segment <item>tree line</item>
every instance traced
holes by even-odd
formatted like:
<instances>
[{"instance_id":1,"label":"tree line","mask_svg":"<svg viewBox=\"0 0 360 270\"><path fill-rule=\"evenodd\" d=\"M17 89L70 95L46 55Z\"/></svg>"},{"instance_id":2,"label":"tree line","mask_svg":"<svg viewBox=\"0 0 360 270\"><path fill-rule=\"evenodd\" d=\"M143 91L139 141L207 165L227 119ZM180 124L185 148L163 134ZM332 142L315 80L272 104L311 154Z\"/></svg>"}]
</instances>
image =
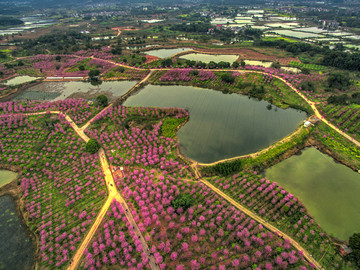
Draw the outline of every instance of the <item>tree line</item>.
<instances>
[{"instance_id":1,"label":"tree line","mask_svg":"<svg viewBox=\"0 0 360 270\"><path fill-rule=\"evenodd\" d=\"M277 40L273 41L265 40L256 40L254 43L255 46L272 47L283 49L289 52L296 54L306 52L310 54L321 54L324 56L318 64L337 68L347 70L356 71L360 71L360 53L349 53L339 50L332 50L328 47L323 47L309 44L301 42L288 42L284 40Z\"/></svg>"}]
</instances>

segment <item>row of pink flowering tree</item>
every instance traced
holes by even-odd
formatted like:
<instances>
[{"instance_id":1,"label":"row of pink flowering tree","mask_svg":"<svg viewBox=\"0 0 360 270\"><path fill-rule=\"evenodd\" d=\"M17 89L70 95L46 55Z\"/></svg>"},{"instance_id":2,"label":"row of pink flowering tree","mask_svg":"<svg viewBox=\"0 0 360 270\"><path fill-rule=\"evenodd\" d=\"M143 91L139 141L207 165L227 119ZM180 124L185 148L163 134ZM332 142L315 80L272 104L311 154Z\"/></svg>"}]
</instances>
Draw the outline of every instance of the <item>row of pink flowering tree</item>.
<instances>
[{"instance_id":1,"label":"row of pink flowering tree","mask_svg":"<svg viewBox=\"0 0 360 270\"><path fill-rule=\"evenodd\" d=\"M98 211L101 207L106 197L106 190L97 154L93 155L89 154L84 151L85 144L76 134L62 115L54 115L50 114L26 116L15 111L22 109L12 104L12 108L9 103L7 107L2 107L0 119L0 158L2 163L20 167L22 172L18 182L23 193L22 202L22 208L25 220L31 231L36 234L38 241L38 262L41 269L55 269L65 268L90 227ZM36 112L36 108L31 108L31 112ZM41 110L42 106L36 107Z\"/></svg>"},{"instance_id":2,"label":"row of pink flowering tree","mask_svg":"<svg viewBox=\"0 0 360 270\"><path fill-rule=\"evenodd\" d=\"M281 239L228 203L201 182L194 182L188 167L183 161L173 157L176 143L173 139L162 136L160 132L163 117L187 117L186 111L179 109L139 108L131 108L118 106L110 109L99 116L87 134L101 143L107 154L112 165L126 167L126 174L124 178L115 178L116 185L128 203L135 221L146 240L158 266L162 269L199 269L203 268L218 269L244 269L248 267L255 269L310 269L311 265L304 261L302 254L294 249L287 240ZM124 256L128 257L128 269L143 269L147 267L148 260L134 235L121 207L113 204L112 208L89 249L83 265L89 268L109 267L116 262L124 263ZM184 198L189 202L186 206L177 203Z\"/></svg>"},{"instance_id":3,"label":"row of pink flowering tree","mask_svg":"<svg viewBox=\"0 0 360 270\"><path fill-rule=\"evenodd\" d=\"M320 227L309 214L300 201L290 193L285 190L275 182L272 182L265 177L255 174L247 174L242 173L235 174L231 177L214 177L207 179L213 184L221 190L241 204L251 210L289 235L304 246L315 258L322 258L322 264L328 269L337 269L341 268L343 262L337 253L332 241L329 237Z\"/></svg>"}]
</instances>

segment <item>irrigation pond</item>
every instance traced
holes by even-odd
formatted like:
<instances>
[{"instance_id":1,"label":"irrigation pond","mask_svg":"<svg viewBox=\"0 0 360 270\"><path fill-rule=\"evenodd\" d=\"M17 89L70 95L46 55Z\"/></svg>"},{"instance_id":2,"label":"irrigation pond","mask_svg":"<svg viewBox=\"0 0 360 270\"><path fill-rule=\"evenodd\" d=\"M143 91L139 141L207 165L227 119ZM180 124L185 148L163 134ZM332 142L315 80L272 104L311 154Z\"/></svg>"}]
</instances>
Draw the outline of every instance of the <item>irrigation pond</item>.
<instances>
[{"instance_id":1,"label":"irrigation pond","mask_svg":"<svg viewBox=\"0 0 360 270\"><path fill-rule=\"evenodd\" d=\"M360 175L347 167L334 161L331 157L324 154L314 148L308 148L299 155L296 155L266 170L265 174L267 178L276 182L301 200L310 213L326 232L341 240L347 240L354 232L359 232L360 216Z\"/></svg>"},{"instance_id":2,"label":"irrigation pond","mask_svg":"<svg viewBox=\"0 0 360 270\"><path fill-rule=\"evenodd\" d=\"M47 100L49 101L54 100L65 99L71 97L79 97L89 99L95 99L98 95L102 94L106 94L110 100L117 98L123 95L137 83L136 81L105 81L98 85L93 85L87 82L44 82L40 84L30 87L20 94L13 99L18 100Z\"/></svg>"},{"instance_id":3,"label":"irrigation pond","mask_svg":"<svg viewBox=\"0 0 360 270\"><path fill-rule=\"evenodd\" d=\"M0 269L24 269L22 270L32 269L33 261L33 245L31 239L28 235L24 226L21 222L16 212L14 201L10 196L0 196L0 237L1 241L0 250Z\"/></svg>"},{"instance_id":4,"label":"irrigation pond","mask_svg":"<svg viewBox=\"0 0 360 270\"><path fill-rule=\"evenodd\" d=\"M192 54L188 54L181 56L180 57L180 58L188 60L196 61L200 61L206 63L208 63L212 61L217 63L222 61L232 63L238 59L240 57L237 55L214 55L208 54L194 53L190 53Z\"/></svg>"},{"instance_id":5,"label":"irrigation pond","mask_svg":"<svg viewBox=\"0 0 360 270\"><path fill-rule=\"evenodd\" d=\"M285 110L276 107L265 101L261 101L238 94L224 94L220 91L186 86L167 86L147 85L146 87L127 99L123 105L128 106L178 107L189 109L190 116L189 120L177 133L180 143L181 150L184 155L199 162L206 163L256 152L283 138L294 131L297 127L306 117L305 113L290 108Z\"/></svg>"},{"instance_id":6,"label":"irrigation pond","mask_svg":"<svg viewBox=\"0 0 360 270\"><path fill-rule=\"evenodd\" d=\"M152 50L145 52L146 54L157 57L162 58L167 58L175 54L182 52L184 52L192 50L191 48L175 48L173 49L162 49Z\"/></svg>"},{"instance_id":7,"label":"irrigation pond","mask_svg":"<svg viewBox=\"0 0 360 270\"><path fill-rule=\"evenodd\" d=\"M0 170L0 188L5 185L11 182L17 178L18 174L14 172L6 170Z\"/></svg>"}]
</instances>

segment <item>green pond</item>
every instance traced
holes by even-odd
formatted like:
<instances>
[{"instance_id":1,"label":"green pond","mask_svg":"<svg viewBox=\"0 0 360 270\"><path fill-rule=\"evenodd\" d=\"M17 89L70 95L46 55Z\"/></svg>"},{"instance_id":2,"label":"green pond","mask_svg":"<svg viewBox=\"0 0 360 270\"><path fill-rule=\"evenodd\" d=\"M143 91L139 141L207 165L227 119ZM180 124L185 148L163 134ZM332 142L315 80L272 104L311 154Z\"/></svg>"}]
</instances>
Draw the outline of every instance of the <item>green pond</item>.
<instances>
[{"instance_id":1,"label":"green pond","mask_svg":"<svg viewBox=\"0 0 360 270\"><path fill-rule=\"evenodd\" d=\"M193 49L190 48L177 48L173 49L162 49L146 51L145 53L149 55L161 58L167 58L173 55L178 53L188 51Z\"/></svg>"},{"instance_id":2,"label":"green pond","mask_svg":"<svg viewBox=\"0 0 360 270\"><path fill-rule=\"evenodd\" d=\"M17 173L11 171L5 170L0 170L0 188L5 185L11 182L17 178Z\"/></svg>"},{"instance_id":3,"label":"green pond","mask_svg":"<svg viewBox=\"0 0 360 270\"><path fill-rule=\"evenodd\" d=\"M347 167L334 161L331 157L324 154L314 148L308 148L299 155L293 156L266 170L265 175L269 179L276 182L301 200L309 212L325 231L341 240L345 240L355 232L360 232L360 175Z\"/></svg>"},{"instance_id":4,"label":"green pond","mask_svg":"<svg viewBox=\"0 0 360 270\"><path fill-rule=\"evenodd\" d=\"M138 81L108 81L102 82L98 85L93 85L87 82L81 82L78 81L74 82L45 82L31 87L26 90L14 98L14 100L54 100L65 99L71 97L81 97L87 99L95 99L97 95L103 94L107 95L110 100L117 98L124 94L135 85Z\"/></svg>"},{"instance_id":5,"label":"green pond","mask_svg":"<svg viewBox=\"0 0 360 270\"><path fill-rule=\"evenodd\" d=\"M144 89L129 97L123 105L128 106L178 107L188 109L190 116L189 121L177 132L180 143L180 147L183 154L199 162L208 163L223 159L255 152L281 139L295 130L298 125L306 118L306 113L291 109L284 110L271 105L265 101L261 101L237 94L224 94L220 91L186 86L165 86L147 85Z\"/></svg>"},{"instance_id":6,"label":"green pond","mask_svg":"<svg viewBox=\"0 0 360 270\"><path fill-rule=\"evenodd\" d=\"M249 60L244 60L245 64L248 65L262 66L265 67L272 67L270 66L274 63L269 61L265 61Z\"/></svg>"},{"instance_id":7,"label":"green pond","mask_svg":"<svg viewBox=\"0 0 360 270\"><path fill-rule=\"evenodd\" d=\"M14 201L10 196L2 196L0 199L0 237L1 241L0 250L0 269L13 270L20 270L32 269L33 259L33 244L27 233L16 212Z\"/></svg>"},{"instance_id":8,"label":"green pond","mask_svg":"<svg viewBox=\"0 0 360 270\"><path fill-rule=\"evenodd\" d=\"M212 61L217 63L221 61L232 63L237 60L239 56L237 55L215 55L196 53L190 53L192 54L188 54L178 57L180 58L188 60L197 61L201 61L205 63L208 63Z\"/></svg>"},{"instance_id":9,"label":"green pond","mask_svg":"<svg viewBox=\"0 0 360 270\"><path fill-rule=\"evenodd\" d=\"M16 77L15 77L11 79L9 79L6 83L6 85L13 86L13 85L17 85L32 81L34 81L40 77L23 76L18 76Z\"/></svg>"}]
</instances>

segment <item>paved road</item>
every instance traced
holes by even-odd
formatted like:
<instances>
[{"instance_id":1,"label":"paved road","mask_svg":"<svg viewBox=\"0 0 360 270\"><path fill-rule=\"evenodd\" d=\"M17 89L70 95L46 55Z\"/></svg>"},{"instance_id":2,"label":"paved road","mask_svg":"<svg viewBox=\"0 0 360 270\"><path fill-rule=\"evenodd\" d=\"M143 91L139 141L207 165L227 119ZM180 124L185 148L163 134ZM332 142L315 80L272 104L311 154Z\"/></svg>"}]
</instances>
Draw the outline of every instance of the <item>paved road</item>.
<instances>
[{"instance_id":1,"label":"paved road","mask_svg":"<svg viewBox=\"0 0 360 270\"><path fill-rule=\"evenodd\" d=\"M298 250L302 251L306 260L307 260L311 263L314 264L317 269L322 269L321 265L317 262L316 261L300 244L286 234L270 224L254 213L241 205L234 200L223 192L211 184L207 181L202 179L201 182L210 188L219 195L225 199L230 203L250 217L260 223L265 227L271 231L279 235L281 238L288 239L293 246Z\"/></svg>"}]
</instances>

